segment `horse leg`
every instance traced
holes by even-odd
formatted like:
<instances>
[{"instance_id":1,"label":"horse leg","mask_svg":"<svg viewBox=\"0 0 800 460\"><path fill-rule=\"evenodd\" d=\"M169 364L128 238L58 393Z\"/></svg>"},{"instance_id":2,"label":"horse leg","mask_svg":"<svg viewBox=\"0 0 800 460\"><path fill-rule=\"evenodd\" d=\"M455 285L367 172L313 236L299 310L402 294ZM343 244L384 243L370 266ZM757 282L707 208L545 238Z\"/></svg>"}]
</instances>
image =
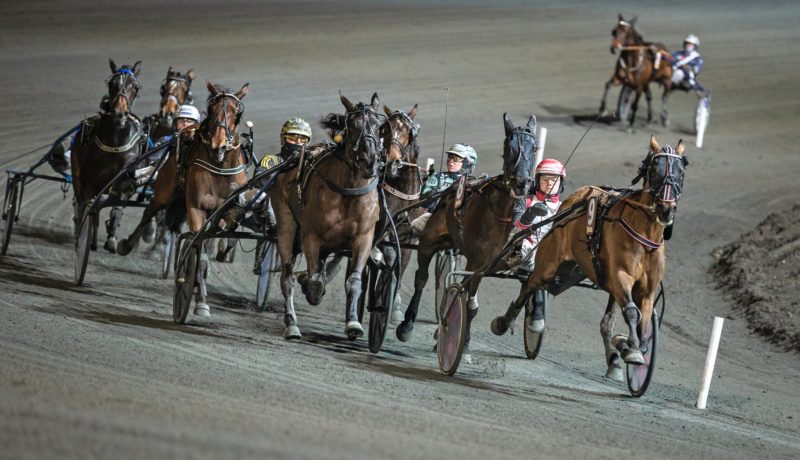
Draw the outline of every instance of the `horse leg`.
<instances>
[{"instance_id":1,"label":"horse leg","mask_svg":"<svg viewBox=\"0 0 800 460\"><path fill-rule=\"evenodd\" d=\"M288 340L302 338L297 322L297 318L293 300L293 288L296 279L293 272L294 252L293 254L294 238L297 228L297 226L290 214L287 219L285 219L278 225L278 231L277 246L282 265L281 277L280 279L281 291L284 297L284 321L285 327L284 338Z\"/></svg>"},{"instance_id":2,"label":"horse leg","mask_svg":"<svg viewBox=\"0 0 800 460\"><path fill-rule=\"evenodd\" d=\"M209 265L209 257L208 255L211 250L212 240L206 240L203 244L198 269L196 274L196 278L198 289L195 299L195 307L194 314L197 316L210 317L210 308L207 302L207 280Z\"/></svg>"},{"instance_id":3,"label":"horse leg","mask_svg":"<svg viewBox=\"0 0 800 460\"><path fill-rule=\"evenodd\" d=\"M536 290L527 283L523 283L521 286L520 291L517 297L509 306L505 314L495 317L490 326L491 331L496 335L504 335L506 332L514 322L527 301Z\"/></svg>"},{"instance_id":4,"label":"horse leg","mask_svg":"<svg viewBox=\"0 0 800 460\"><path fill-rule=\"evenodd\" d=\"M477 291L482 277L476 273L475 273L470 280L468 286L466 286L468 294L467 334L465 342L465 351L463 357L467 363L471 363L471 356L469 353L469 346L471 339L471 323L478 313L479 307L477 296ZM471 264L469 260L465 268L466 271L476 272L482 264Z\"/></svg>"},{"instance_id":5,"label":"horse leg","mask_svg":"<svg viewBox=\"0 0 800 460\"><path fill-rule=\"evenodd\" d=\"M398 288L393 304L393 309L390 320L393 325L399 324L404 319L404 314L400 306L402 301L400 291ZM403 275L410 259L411 251L410 249L401 249L400 272L398 283L402 280Z\"/></svg>"},{"instance_id":6,"label":"horse leg","mask_svg":"<svg viewBox=\"0 0 800 460\"><path fill-rule=\"evenodd\" d=\"M351 271L345 285L347 296L347 308L345 322L346 322L345 333L350 340L354 340L363 335L364 332L358 318L358 305L362 290L361 276L365 265L369 256L373 238L371 233L354 239L353 243Z\"/></svg>"},{"instance_id":7,"label":"horse leg","mask_svg":"<svg viewBox=\"0 0 800 460\"><path fill-rule=\"evenodd\" d=\"M669 89L665 87L662 96L662 108L660 117L661 119L661 123L663 127L668 127L670 123L669 121L668 108Z\"/></svg>"},{"instance_id":8,"label":"horse leg","mask_svg":"<svg viewBox=\"0 0 800 460\"><path fill-rule=\"evenodd\" d=\"M117 242L115 236L116 230L120 224L123 213L123 208L115 205L110 212L109 219L105 222L107 234L107 239L103 247L110 253L116 253Z\"/></svg>"},{"instance_id":9,"label":"horse leg","mask_svg":"<svg viewBox=\"0 0 800 460\"><path fill-rule=\"evenodd\" d=\"M647 123L648 125L652 123L652 94L649 85L645 88L645 94L647 105Z\"/></svg>"},{"instance_id":10,"label":"horse leg","mask_svg":"<svg viewBox=\"0 0 800 460\"><path fill-rule=\"evenodd\" d=\"M619 84L619 81L615 75L605 83L604 90L601 100L600 109L599 107L598 114L601 116L606 113L606 106L607 96L609 91L611 87Z\"/></svg>"},{"instance_id":11,"label":"horse leg","mask_svg":"<svg viewBox=\"0 0 800 460\"><path fill-rule=\"evenodd\" d=\"M154 221L153 217L157 214L158 210L152 201L144 210L142 218L137 226L131 234L126 238L119 241L116 248L118 254L124 256L128 254L133 250L137 248L143 233L148 230L148 223Z\"/></svg>"},{"instance_id":12,"label":"horse leg","mask_svg":"<svg viewBox=\"0 0 800 460\"><path fill-rule=\"evenodd\" d=\"M634 130L634 125L636 114L638 107L638 103L642 93L641 89L636 89L634 100L631 106L631 113L629 119L629 123L628 132L633 134Z\"/></svg>"},{"instance_id":13,"label":"horse leg","mask_svg":"<svg viewBox=\"0 0 800 460\"><path fill-rule=\"evenodd\" d=\"M96 251L98 247L98 241L99 217L99 213L92 216L91 226L93 224L94 229L92 241L90 246L92 251Z\"/></svg>"},{"instance_id":14,"label":"horse leg","mask_svg":"<svg viewBox=\"0 0 800 460\"><path fill-rule=\"evenodd\" d=\"M417 255L418 263L418 267L415 274L414 292L404 316L404 320L396 327L396 335L399 340L405 342L410 340L417 315L422 292L427 282L429 275L429 264L434 252L427 246L424 248L420 247ZM438 309L438 306L433 307Z\"/></svg>"},{"instance_id":15,"label":"horse leg","mask_svg":"<svg viewBox=\"0 0 800 460\"><path fill-rule=\"evenodd\" d=\"M608 368L605 377L620 382L624 381L621 356L619 352L612 342L612 337L615 321L614 310L615 302L613 296L609 295L607 307L604 315L601 321L600 328L604 346L606 360Z\"/></svg>"},{"instance_id":16,"label":"horse leg","mask_svg":"<svg viewBox=\"0 0 800 460\"><path fill-rule=\"evenodd\" d=\"M320 270L320 254L321 242L316 236L309 234L303 241L303 252L307 262L307 273L298 280L309 304L313 306L319 305L325 292L325 282L324 275Z\"/></svg>"}]
</instances>

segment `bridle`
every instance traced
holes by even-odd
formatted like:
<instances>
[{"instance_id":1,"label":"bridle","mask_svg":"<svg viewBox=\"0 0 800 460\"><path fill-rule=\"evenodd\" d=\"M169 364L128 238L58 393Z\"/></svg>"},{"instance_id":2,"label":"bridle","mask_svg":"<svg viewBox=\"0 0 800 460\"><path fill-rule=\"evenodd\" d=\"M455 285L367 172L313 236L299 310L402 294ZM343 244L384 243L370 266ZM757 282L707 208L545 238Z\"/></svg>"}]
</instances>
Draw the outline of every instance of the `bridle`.
<instances>
[{"instance_id":1,"label":"bridle","mask_svg":"<svg viewBox=\"0 0 800 460\"><path fill-rule=\"evenodd\" d=\"M215 113L215 117L212 121L209 116L206 122L208 123L208 138L203 141L210 146L211 139L216 128L224 128L226 135L226 140L223 153L240 148L240 143L233 144L236 136L235 130L238 125L244 110L244 104L235 94L231 93L220 92L209 97L207 101L207 107L210 115L212 106L221 98L223 104L221 109ZM228 126L227 119L227 107L232 102L236 104L236 109L235 118L232 129Z\"/></svg>"},{"instance_id":2,"label":"bridle","mask_svg":"<svg viewBox=\"0 0 800 460\"><path fill-rule=\"evenodd\" d=\"M528 127L516 127L504 141L504 150L508 153L504 155L504 164L503 185L509 190L513 190L513 186L512 182L515 182L519 176L511 173L512 168L515 174L519 168L520 162L524 160L526 163L530 163L525 153L523 141L524 138L530 137L533 142L532 151L537 150L537 142L534 134ZM512 138L516 137L517 147L517 154L515 158L508 158L508 154L514 152L512 145ZM526 170L528 174L527 177L523 176L526 182L531 182L529 166Z\"/></svg>"},{"instance_id":3,"label":"bridle","mask_svg":"<svg viewBox=\"0 0 800 460\"><path fill-rule=\"evenodd\" d=\"M123 97L125 100L129 109L132 108L141 86L140 82L134 72L130 68L124 67L118 70L107 79L106 82L110 94L112 87L112 82L118 78L120 79L119 92L110 99L111 103L120 97ZM129 97L127 88L130 88L134 93Z\"/></svg>"},{"instance_id":4,"label":"bridle","mask_svg":"<svg viewBox=\"0 0 800 460\"><path fill-rule=\"evenodd\" d=\"M369 122L369 118L373 117L379 120L384 116L376 112L371 106L360 103L353 111L349 111L345 113L344 136L346 140L345 151L350 157L349 165L355 174L357 171L358 152L364 143L370 142L374 145L376 152L381 153L383 146L382 138L373 134L375 130ZM349 121L356 119L363 116L365 126L360 130L357 138L354 141L349 134ZM376 168L377 171L383 168ZM372 178L377 173L373 173Z\"/></svg>"},{"instance_id":5,"label":"bridle","mask_svg":"<svg viewBox=\"0 0 800 460\"><path fill-rule=\"evenodd\" d=\"M178 75L170 75L162 82L161 89L161 94L162 98L159 106L164 107L169 100L173 100L179 108L183 104L188 100L190 104L192 97L190 88L191 86L191 81L186 77ZM184 85L184 92L183 101L178 100L178 98L174 93L175 88L180 84Z\"/></svg>"},{"instance_id":6,"label":"bridle","mask_svg":"<svg viewBox=\"0 0 800 460\"><path fill-rule=\"evenodd\" d=\"M393 112L388 116L387 125L391 134L389 145L393 145L397 147L401 154L400 166L419 167L418 165L407 160L411 160L411 153L416 146L416 139L419 132L419 124L414 123L410 116L404 112L398 110ZM399 137L399 133L392 129L390 124L392 120L397 120L408 129L409 136L409 140L404 146ZM388 145L387 150L388 153Z\"/></svg>"},{"instance_id":7,"label":"bridle","mask_svg":"<svg viewBox=\"0 0 800 460\"><path fill-rule=\"evenodd\" d=\"M654 211L657 203L673 203L677 205L682 193L683 179L688 160L685 155L678 155L671 146L665 145L656 153L652 153L643 161L638 173L632 182L632 185L637 183L641 178L646 178L650 188L646 191L650 194L653 203L648 207ZM665 159L662 173L656 170L656 160Z\"/></svg>"}]
</instances>

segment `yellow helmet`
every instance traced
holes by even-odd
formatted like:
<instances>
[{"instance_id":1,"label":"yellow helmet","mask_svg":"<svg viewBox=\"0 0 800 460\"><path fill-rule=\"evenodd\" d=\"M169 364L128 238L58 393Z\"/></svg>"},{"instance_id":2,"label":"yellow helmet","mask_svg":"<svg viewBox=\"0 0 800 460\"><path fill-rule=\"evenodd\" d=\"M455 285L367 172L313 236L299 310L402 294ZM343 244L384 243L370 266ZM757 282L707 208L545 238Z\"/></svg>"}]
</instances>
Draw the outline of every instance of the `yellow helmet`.
<instances>
[{"instance_id":1,"label":"yellow helmet","mask_svg":"<svg viewBox=\"0 0 800 460\"><path fill-rule=\"evenodd\" d=\"M311 126L307 122L300 118L295 117L288 120L284 123L281 129L281 142L283 144L284 136L293 134L307 137L307 141L311 139L312 135Z\"/></svg>"}]
</instances>

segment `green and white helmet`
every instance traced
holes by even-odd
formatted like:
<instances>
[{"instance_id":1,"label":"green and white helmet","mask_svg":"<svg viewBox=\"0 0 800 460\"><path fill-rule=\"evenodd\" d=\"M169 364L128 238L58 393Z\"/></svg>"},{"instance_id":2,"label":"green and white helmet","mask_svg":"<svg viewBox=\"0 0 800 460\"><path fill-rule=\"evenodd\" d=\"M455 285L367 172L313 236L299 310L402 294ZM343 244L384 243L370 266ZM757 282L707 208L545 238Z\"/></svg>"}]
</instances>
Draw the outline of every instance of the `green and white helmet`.
<instances>
[{"instance_id":1,"label":"green and white helmet","mask_svg":"<svg viewBox=\"0 0 800 460\"><path fill-rule=\"evenodd\" d=\"M285 122L281 129L281 143L283 143L284 135L294 134L304 136L310 140L312 136L312 133L310 124L300 118L295 117L291 118Z\"/></svg>"},{"instance_id":2,"label":"green and white helmet","mask_svg":"<svg viewBox=\"0 0 800 460\"><path fill-rule=\"evenodd\" d=\"M464 159L464 163L460 172L463 174L472 174L477 163L478 159L477 154L474 148L467 144L457 143L450 147L446 152L447 155L453 155Z\"/></svg>"}]
</instances>

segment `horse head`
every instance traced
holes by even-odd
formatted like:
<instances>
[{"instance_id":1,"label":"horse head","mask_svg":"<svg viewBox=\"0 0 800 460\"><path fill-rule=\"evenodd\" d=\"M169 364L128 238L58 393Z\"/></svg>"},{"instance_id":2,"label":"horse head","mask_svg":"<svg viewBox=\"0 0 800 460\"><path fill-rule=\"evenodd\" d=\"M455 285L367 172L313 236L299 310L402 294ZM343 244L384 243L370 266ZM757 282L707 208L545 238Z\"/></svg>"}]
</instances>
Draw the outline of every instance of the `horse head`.
<instances>
[{"instance_id":1,"label":"horse head","mask_svg":"<svg viewBox=\"0 0 800 460\"><path fill-rule=\"evenodd\" d=\"M382 140L380 136L380 129L383 123L377 109L380 103L377 93L374 93L370 104L359 103L354 106L344 95L339 96L346 110L344 142L345 146L345 160L349 165L355 176L360 176L365 179L375 177L382 166L380 159L382 148Z\"/></svg>"},{"instance_id":2,"label":"horse head","mask_svg":"<svg viewBox=\"0 0 800 460\"><path fill-rule=\"evenodd\" d=\"M526 195L532 183L531 172L534 166L534 155L537 145L535 136L536 126L536 118L532 114L525 126L515 127L509 115L505 112L503 116L505 131L505 136L503 158L503 167L504 181L512 198L516 199Z\"/></svg>"},{"instance_id":3,"label":"horse head","mask_svg":"<svg viewBox=\"0 0 800 460\"><path fill-rule=\"evenodd\" d=\"M387 116L387 120L381 127L381 135L386 152L387 169L385 174L389 177L397 177L402 167L409 164L416 164L418 155L418 146L416 142L420 127L414 120L417 112L417 104L409 112L397 111L392 111L388 106L384 105L384 110Z\"/></svg>"},{"instance_id":4,"label":"horse head","mask_svg":"<svg viewBox=\"0 0 800 460\"><path fill-rule=\"evenodd\" d=\"M618 21L615 27L611 32L612 38L610 49L611 54L615 54L617 50L622 49L626 44L630 44L638 35L634 28L637 17L627 20L626 21L620 13L618 16Z\"/></svg>"},{"instance_id":5,"label":"horse head","mask_svg":"<svg viewBox=\"0 0 800 460\"><path fill-rule=\"evenodd\" d=\"M215 156L214 160L221 164L226 153L239 147L236 143L238 125L244 110L244 106L241 100L249 93L249 83L245 83L240 90L234 93L231 89L207 82L207 87L210 93L207 102L207 117L205 121L206 142L210 147Z\"/></svg>"},{"instance_id":6,"label":"horse head","mask_svg":"<svg viewBox=\"0 0 800 460\"><path fill-rule=\"evenodd\" d=\"M159 114L163 117L172 116L177 112L180 106L186 103L192 104L193 97L191 90L191 84L195 77L193 69L188 70L184 75L175 70L170 66L160 88L160 94L161 98Z\"/></svg>"},{"instance_id":7,"label":"horse head","mask_svg":"<svg viewBox=\"0 0 800 460\"><path fill-rule=\"evenodd\" d=\"M109 104L115 114L120 116L128 113L132 107L138 94L140 87L138 76L140 71L141 61L137 61L133 66L125 65L118 67L112 59L108 59L112 73L106 82L108 88Z\"/></svg>"},{"instance_id":8,"label":"horse head","mask_svg":"<svg viewBox=\"0 0 800 460\"><path fill-rule=\"evenodd\" d=\"M635 184L640 179L644 179L643 188L649 196L651 207L659 223L666 226L672 224L676 211L678 202L682 193L685 170L689 163L685 155L685 146L681 138L675 148L669 145L660 146L656 141L655 137L651 135L650 148L646 157L641 165L637 176L632 183Z\"/></svg>"}]
</instances>

